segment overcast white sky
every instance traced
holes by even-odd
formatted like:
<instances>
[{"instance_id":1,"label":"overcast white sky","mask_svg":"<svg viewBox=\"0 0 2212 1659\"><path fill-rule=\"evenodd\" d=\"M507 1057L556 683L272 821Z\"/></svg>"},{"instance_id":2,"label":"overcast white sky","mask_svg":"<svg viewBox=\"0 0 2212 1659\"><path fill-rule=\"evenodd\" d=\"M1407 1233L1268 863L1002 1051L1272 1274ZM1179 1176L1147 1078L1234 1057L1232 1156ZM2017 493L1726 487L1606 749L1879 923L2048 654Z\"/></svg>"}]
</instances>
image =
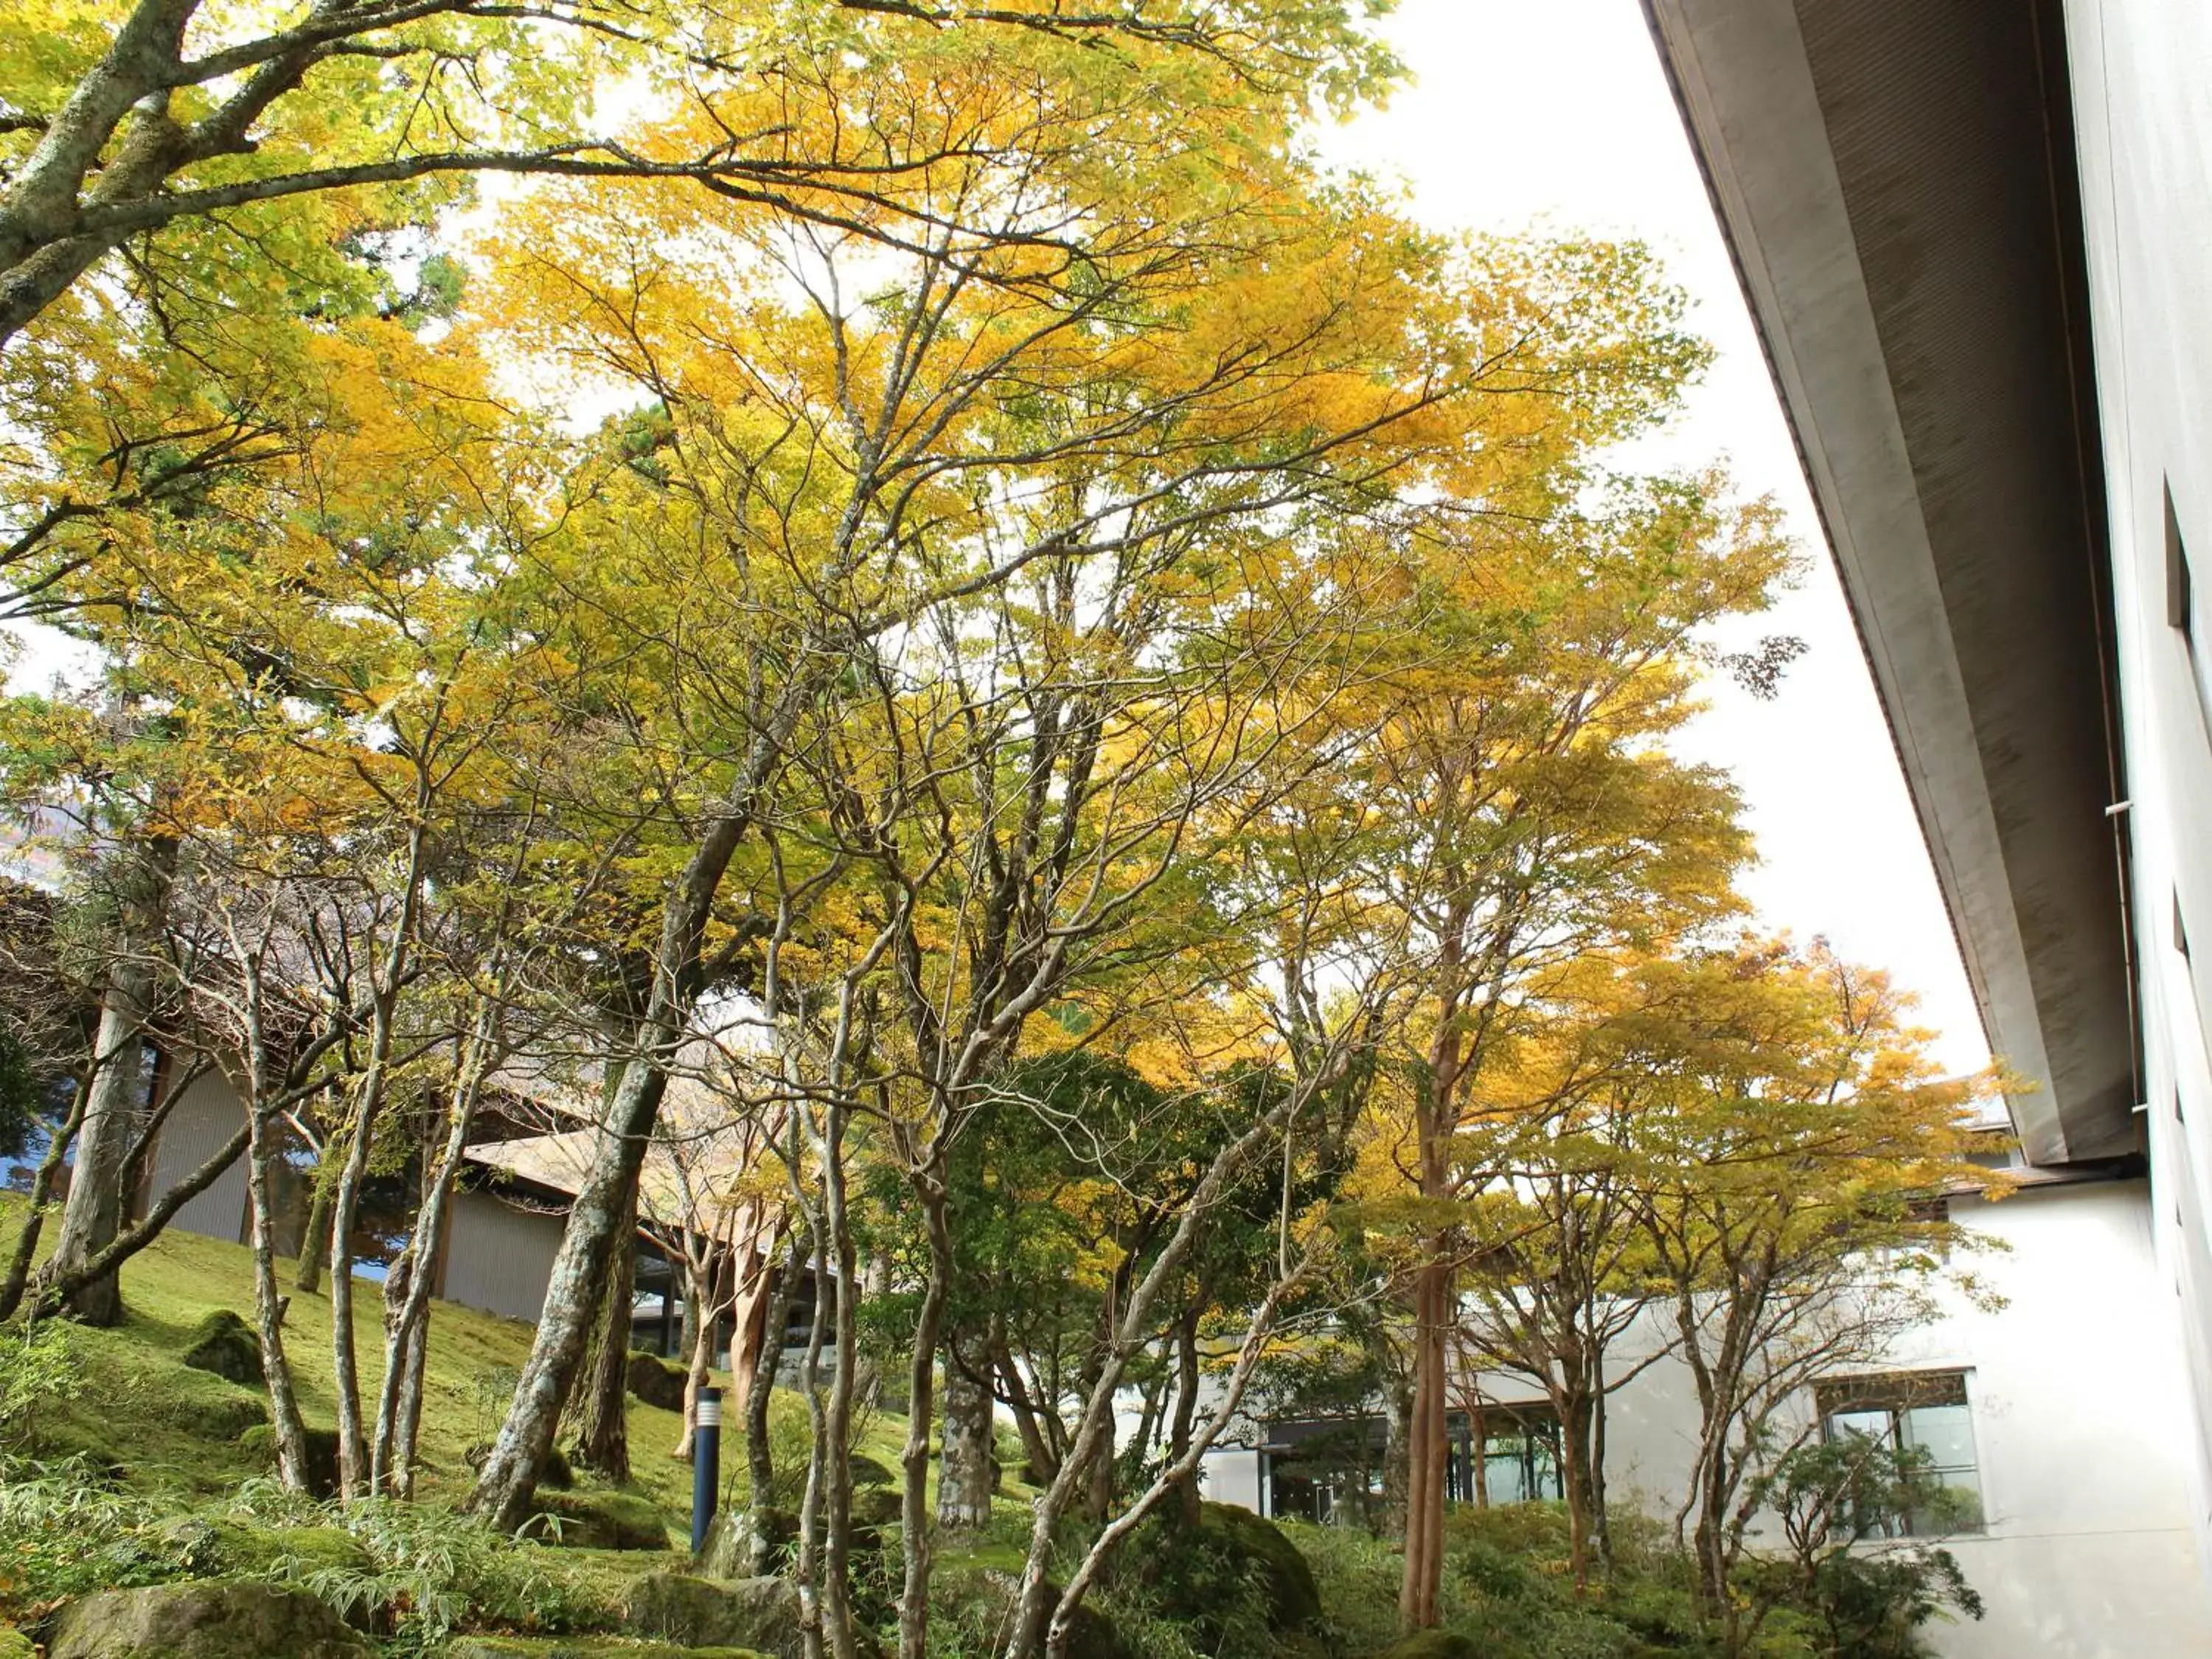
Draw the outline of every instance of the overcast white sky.
<instances>
[{"instance_id":1,"label":"overcast white sky","mask_svg":"<svg viewBox=\"0 0 2212 1659\"><path fill-rule=\"evenodd\" d=\"M1989 1053L1894 754L1748 315L1637 0L1402 0L1386 31L1418 78L1386 108L1328 136L1334 159L1409 185L1416 213L1434 225L1505 231L1547 227L1638 238L1651 245L1695 301L1694 325L1717 348L1718 360L1656 452L1660 464L1695 466L1723 458L1746 495L1773 494L1808 556L1806 580L1761 630L1798 635L1808 646L1769 704L1721 685L1684 747L1733 769L1747 797L1763 862L1745 884L1766 926L1826 937L1850 958L1885 967L1922 996L1922 1019L1942 1032L1941 1056L1960 1072L1986 1065Z\"/></svg>"}]
</instances>

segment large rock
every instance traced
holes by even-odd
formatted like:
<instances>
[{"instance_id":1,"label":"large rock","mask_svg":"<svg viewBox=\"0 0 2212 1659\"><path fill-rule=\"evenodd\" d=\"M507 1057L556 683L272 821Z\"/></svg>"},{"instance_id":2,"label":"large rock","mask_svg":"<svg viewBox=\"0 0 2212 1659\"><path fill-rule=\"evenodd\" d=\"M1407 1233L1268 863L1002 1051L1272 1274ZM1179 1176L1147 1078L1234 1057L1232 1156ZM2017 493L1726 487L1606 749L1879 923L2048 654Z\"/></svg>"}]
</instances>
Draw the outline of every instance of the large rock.
<instances>
[{"instance_id":1,"label":"large rock","mask_svg":"<svg viewBox=\"0 0 2212 1659\"><path fill-rule=\"evenodd\" d=\"M258 1389L265 1383L258 1340L253 1329L237 1313L220 1309L207 1315L192 1331L181 1358L185 1366L212 1373L236 1383Z\"/></svg>"},{"instance_id":2,"label":"large rock","mask_svg":"<svg viewBox=\"0 0 2212 1659\"><path fill-rule=\"evenodd\" d=\"M851 1494L850 1512L854 1531L881 1534L899 1528L903 1513L903 1495L894 1487L870 1486L859 1489Z\"/></svg>"},{"instance_id":3,"label":"large rock","mask_svg":"<svg viewBox=\"0 0 2212 1659\"><path fill-rule=\"evenodd\" d=\"M866 1454L854 1453L849 1458L850 1480L855 1490L896 1486L899 1477L889 1466Z\"/></svg>"},{"instance_id":4,"label":"large rock","mask_svg":"<svg viewBox=\"0 0 2212 1659\"><path fill-rule=\"evenodd\" d=\"M624 1603L623 1623L628 1632L690 1647L734 1647L748 1649L781 1659L799 1659L805 1648L799 1628L800 1606L798 1589L787 1581L769 1577L721 1581L676 1573L653 1573L635 1581Z\"/></svg>"},{"instance_id":5,"label":"large rock","mask_svg":"<svg viewBox=\"0 0 2212 1659\"><path fill-rule=\"evenodd\" d=\"M374 1565L365 1547L351 1534L337 1527L271 1528L255 1525L227 1516L187 1516L167 1519L155 1528L154 1536L184 1569L195 1577L264 1578L334 1569L367 1575Z\"/></svg>"},{"instance_id":6,"label":"large rock","mask_svg":"<svg viewBox=\"0 0 2212 1659\"><path fill-rule=\"evenodd\" d=\"M308 1492L318 1498L336 1497L339 1482L339 1449L337 1431L310 1426L304 1427ZM238 1443L249 1453L264 1458L273 1471L277 1464L276 1436L272 1424L262 1423L249 1428L238 1437Z\"/></svg>"},{"instance_id":7,"label":"large rock","mask_svg":"<svg viewBox=\"0 0 2212 1659\"><path fill-rule=\"evenodd\" d=\"M999 1569L947 1561L936 1566L930 1581L933 1626L940 1617L954 1633L957 1644L988 1652L1004 1647L1018 1588L1018 1575ZM1067 1659L1128 1659L1128 1650L1110 1619L1087 1602L1078 1608L1068 1636ZM1054 1601L1061 1592L1058 1586L1048 1584L1048 1594Z\"/></svg>"},{"instance_id":8,"label":"large rock","mask_svg":"<svg viewBox=\"0 0 2212 1659\"><path fill-rule=\"evenodd\" d=\"M783 1562L795 1547L799 1530L798 1516L790 1511L767 1506L759 1510L740 1509L721 1510L710 1526L705 1546L697 1560L702 1575L713 1579L732 1580L747 1577L752 1573L750 1530L756 1521L768 1537L770 1556L775 1562Z\"/></svg>"},{"instance_id":9,"label":"large rock","mask_svg":"<svg viewBox=\"0 0 2212 1659\"><path fill-rule=\"evenodd\" d=\"M641 1551L665 1551L669 1547L665 1518L657 1505L641 1497L616 1491L539 1493L528 1535L566 1547Z\"/></svg>"},{"instance_id":10,"label":"large rock","mask_svg":"<svg viewBox=\"0 0 2212 1659\"><path fill-rule=\"evenodd\" d=\"M644 1351L632 1351L627 1367L627 1384L629 1393L647 1405L678 1413L684 1410L687 1369Z\"/></svg>"},{"instance_id":11,"label":"large rock","mask_svg":"<svg viewBox=\"0 0 2212 1659\"><path fill-rule=\"evenodd\" d=\"M202 1583L100 1593L70 1606L57 1619L48 1659L374 1659L374 1650L325 1603L303 1592L256 1583Z\"/></svg>"},{"instance_id":12,"label":"large rock","mask_svg":"<svg viewBox=\"0 0 2212 1659\"><path fill-rule=\"evenodd\" d=\"M1310 1567L1291 1541L1270 1521L1241 1507L1206 1502L1194 1526L1171 1511L1148 1521L1131 1544L1129 1570L1137 1581L1150 1589L1162 1614L1192 1624L1209 1649L1218 1644L1230 1621L1255 1617L1269 1631L1287 1634L1318 1629L1323 1617L1319 1592Z\"/></svg>"}]
</instances>

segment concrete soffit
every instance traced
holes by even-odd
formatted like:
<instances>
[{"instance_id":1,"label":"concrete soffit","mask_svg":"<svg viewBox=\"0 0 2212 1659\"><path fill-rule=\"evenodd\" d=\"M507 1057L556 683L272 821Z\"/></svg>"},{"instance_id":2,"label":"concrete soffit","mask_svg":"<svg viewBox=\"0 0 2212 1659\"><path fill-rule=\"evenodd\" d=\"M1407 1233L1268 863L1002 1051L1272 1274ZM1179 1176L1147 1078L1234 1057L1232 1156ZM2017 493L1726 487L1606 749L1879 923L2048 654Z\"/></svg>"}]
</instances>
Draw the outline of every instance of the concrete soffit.
<instances>
[{"instance_id":1,"label":"concrete soffit","mask_svg":"<svg viewBox=\"0 0 2212 1659\"><path fill-rule=\"evenodd\" d=\"M2037 597L2037 571L2067 551L2014 546L2016 526L1961 537L1958 501L1978 485L2001 485L2005 469L1964 442L1929 379L1955 363L1902 360L1900 307L1939 311L1955 271L1928 276L1929 238L1911 246L1909 215L1927 212L1926 198L1893 204L1862 177L1848 189L1798 11L1788 0L1646 0L1646 7L1767 354L1882 702L1993 1049L2026 1085L2008 1103L2028 1160L2044 1165L2130 1151L2131 1080L2113 1090L2113 1007L2126 1006L2116 892L2080 894L2080 884L2113 885L2109 842L2097 864L2104 787L2087 769L2080 731L2058 732L2045 771L2050 826L2021 808L2044 758L2033 752L2043 704L2015 696L2007 676L2074 672L2081 653L2071 640L2062 660L2004 665L1990 613L2039 605L2014 654L2035 653L2036 629L2083 623L2045 614L2066 605ZM1881 293L1871 288L1863 242L1877 209L1907 234L1888 233ZM1984 603L1990 587L2017 583L2028 597ZM1889 8L1859 4L1871 30ZM1932 519L1924 482L1946 493ZM2122 1012L2122 1042L2132 1056L2132 1027ZM2011 458L2014 465L2043 465L2040 453ZM2069 952L2085 933L2097 949Z\"/></svg>"}]
</instances>

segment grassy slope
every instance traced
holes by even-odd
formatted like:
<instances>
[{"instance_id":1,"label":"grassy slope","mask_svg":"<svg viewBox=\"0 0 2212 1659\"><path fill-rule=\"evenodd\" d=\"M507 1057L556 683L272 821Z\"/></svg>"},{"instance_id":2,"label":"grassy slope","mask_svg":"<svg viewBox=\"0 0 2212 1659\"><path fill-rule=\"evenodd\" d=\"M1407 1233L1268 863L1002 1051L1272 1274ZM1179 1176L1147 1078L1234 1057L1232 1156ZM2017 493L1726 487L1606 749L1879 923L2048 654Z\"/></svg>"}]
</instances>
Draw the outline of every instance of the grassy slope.
<instances>
[{"instance_id":1,"label":"grassy slope","mask_svg":"<svg viewBox=\"0 0 2212 1659\"><path fill-rule=\"evenodd\" d=\"M58 1408L46 1408L36 1425L40 1440L58 1450L90 1450L120 1464L132 1487L214 1496L267 1470L235 1443L239 1432L264 1417L262 1395L180 1364L191 1328L211 1310L229 1309L252 1320L251 1256L244 1246L172 1232L126 1265L123 1276L127 1320L113 1330L70 1329L72 1353L82 1372L82 1386ZM464 1453L495 1432L532 1339L531 1325L440 1301L433 1305L421 1446L420 1492L424 1498L459 1501L472 1479ZM629 1426L635 1488L663 1506L680 1537L690 1503L690 1468L668 1456L682 1430L680 1416L630 1400ZM328 1294L293 1295L285 1326L286 1347L307 1421L327 1426L335 1420L331 1304ZM372 1413L382 1369L381 1286L356 1281L356 1327L366 1413ZM862 1450L895 1464L903 1422L878 1414L870 1425ZM290 1286L289 1263L280 1276Z\"/></svg>"}]
</instances>

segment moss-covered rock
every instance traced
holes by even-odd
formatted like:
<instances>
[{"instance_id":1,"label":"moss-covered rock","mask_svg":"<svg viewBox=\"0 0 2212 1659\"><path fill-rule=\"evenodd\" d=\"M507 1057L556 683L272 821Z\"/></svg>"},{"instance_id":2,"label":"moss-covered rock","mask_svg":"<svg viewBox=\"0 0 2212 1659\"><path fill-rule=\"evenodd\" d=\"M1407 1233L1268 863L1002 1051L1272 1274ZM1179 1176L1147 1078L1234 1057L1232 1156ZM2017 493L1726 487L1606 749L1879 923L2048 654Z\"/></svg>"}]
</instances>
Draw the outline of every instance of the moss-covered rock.
<instances>
[{"instance_id":1,"label":"moss-covered rock","mask_svg":"<svg viewBox=\"0 0 2212 1659\"><path fill-rule=\"evenodd\" d=\"M37 1650L31 1638L21 1632L11 1628L0 1627L0 1659L37 1659Z\"/></svg>"},{"instance_id":2,"label":"moss-covered rock","mask_svg":"<svg viewBox=\"0 0 2212 1659\"><path fill-rule=\"evenodd\" d=\"M659 1356L641 1351L632 1351L627 1368L627 1384L629 1393L647 1405L680 1413L684 1409L687 1369Z\"/></svg>"},{"instance_id":3,"label":"moss-covered rock","mask_svg":"<svg viewBox=\"0 0 2212 1659\"><path fill-rule=\"evenodd\" d=\"M256 1583L201 1583L103 1592L69 1606L57 1617L49 1659L373 1659L373 1650L325 1604L304 1592Z\"/></svg>"},{"instance_id":4,"label":"moss-covered rock","mask_svg":"<svg viewBox=\"0 0 2212 1659\"><path fill-rule=\"evenodd\" d=\"M1457 1632L1443 1629L1430 1629L1405 1637L1376 1656L1375 1659L1485 1659L1484 1650L1470 1638Z\"/></svg>"},{"instance_id":5,"label":"moss-covered rock","mask_svg":"<svg viewBox=\"0 0 2212 1659\"><path fill-rule=\"evenodd\" d=\"M169 1519L155 1530L156 1538L189 1574L210 1577L265 1578L334 1570L367 1573L373 1565L368 1552L350 1534L337 1527L267 1528L226 1516L187 1515Z\"/></svg>"},{"instance_id":6,"label":"moss-covered rock","mask_svg":"<svg viewBox=\"0 0 2212 1659\"><path fill-rule=\"evenodd\" d=\"M622 1625L630 1633L670 1641L686 1647L738 1647L785 1659L799 1659L804 1646L799 1628L799 1596L795 1585L777 1577L760 1577L720 1582L677 1573L652 1573L636 1581L625 1601Z\"/></svg>"},{"instance_id":7,"label":"moss-covered rock","mask_svg":"<svg viewBox=\"0 0 2212 1659\"><path fill-rule=\"evenodd\" d=\"M665 1519L659 1507L645 1498L611 1490L540 1493L529 1529L531 1535L567 1547L640 1551L664 1551L670 1547Z\"/></svg>"},{"instance_id":8,"label":"moss-covered rock","mask_svg":"<svg viewBox=\"0 0 2212 1659\"><path fill-rule=\"evenodd\" d=\"M855 1453L849 1459L850 1479L855 1489L895 1486L899 1484L897 1476L889 1466L867 1455Z\"/></svg>"},{"instance_id":9,"label":"moss-covered rock","mask_svg":"<svg viewBox=\"0 0 2212 1659\"><path fill-rule=\"evenodd\" d=\"M1130 1569L1135 1579L1152 1590L1163 1614L1193 1625L1208 1651L1219 1647L1232 1621L1255 1621L1266 1630L1285 1634L1318 1629L1323 1617L1319 1592L1310 1567L1288 1537L1270 1521L1251 1511L1229 1504L1206 1503L1194 1526L1172 1512L1149 1521L1132 1542Z\"/></svg>"},{"instance_id":10,"label":"moss-covered rock","mask_svg":"<svg viewBox=\"0 0 2212 1659\"><path fill-rule=\"evenodd\" d=\"M987 1651L1004 1646L1019 1584L1018 1574L992 1567L947 1563L933 1571L930 1590L933 1618L941 1618L957 1632L963 1644ZM1068 1659L1128 1659L1128 1651L1112 1620L1087 1602L1077 1611L1067 1646ZM1060 1592L1057 1586L1047 1586L1054 1601Z\"/></svg>"},{"instance_id":11,"label":"moss-covered rock","mask_svg":"<svg viewBox=\"0 0 2212 1659\"><path fill-rule=\"evenodd\" d=\"M769 1506L721 1511L712 1524L698 1561L702 1574L711 1578L733 1581L752 1575L751 1529L757 1523L767 1536L771 1559L781 1564L796 1546L799 1525L795 1513Z\"/></svg>"},{"instance_id":12,"label":"moss-covered rock","mask_svg":"<svg viewBox=\"0 0 2212 1659\"><path fill-rule=\"evenodd\" d=\"M233 1382L258 1389L264 1385L264 1375L258 1336L252 1327L235 1312L219 1309L206 1315L192 1330L181 1357L185 1366L217 1375Z\"/></svg>"},{"instance_id":13,"label":"moss-covered rock","mask_svg":"<svg viewBox=\"0 0 2212 1659\"><path fill-rule=\"evenodd\" d=\"M896 1489L880 1486L870 1486L855 1491L852 1496L850 1513L855 1530L878 1533L898 1527L902 1517L902 1496Z\"/></svg>"},{"instance_id":14,"label":"moss-covered rock","mask_svg":"<svg viewBox=\"0 0 2212 1659\"><path fill-rule=\"evenodd\" d=\"M335 1430L308 1426L304 1429L309 1494L325 1498L337 1495L339 1481L338 1437ZM276 1437L273 1425L264 1422L251 1426L238 1437L238 1444L251 1455L264 1460L273 1472L277 1463Z\"/></svg>"}]
</instances>

